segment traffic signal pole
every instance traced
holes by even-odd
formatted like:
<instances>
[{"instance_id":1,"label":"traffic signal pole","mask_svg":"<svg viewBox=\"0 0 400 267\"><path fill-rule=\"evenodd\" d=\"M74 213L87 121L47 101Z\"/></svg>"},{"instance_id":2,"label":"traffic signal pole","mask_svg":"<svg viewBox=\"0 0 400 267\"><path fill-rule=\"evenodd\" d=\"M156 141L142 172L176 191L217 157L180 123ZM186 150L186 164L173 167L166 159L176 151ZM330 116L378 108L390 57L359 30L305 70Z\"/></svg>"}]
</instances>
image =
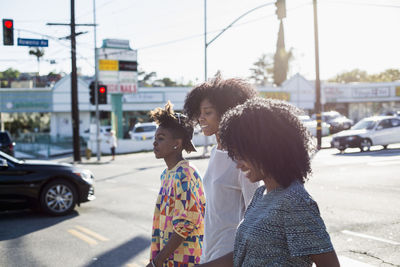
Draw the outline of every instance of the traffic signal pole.
<instances>
[{"instance_id":1,"label":"traffic signal pole","mask_svg":"<svg viewBox=\"0 0 400 267\"><path fill-rule=\"evenodd\" d=\"M98 85L98 60L97 47L96 18L96 9L95 0L93 0L93 14L94 34L94 50L95 56L94 54L95 64L95 79L94 83L95 87L95 105L96 109L95 113L96 119L96 151L97 161L100 161L101 157L100 144L100 132L99 113L99 109L98 105L99 101L98 90L97 91Z\"/></svg>"}]
</instances>

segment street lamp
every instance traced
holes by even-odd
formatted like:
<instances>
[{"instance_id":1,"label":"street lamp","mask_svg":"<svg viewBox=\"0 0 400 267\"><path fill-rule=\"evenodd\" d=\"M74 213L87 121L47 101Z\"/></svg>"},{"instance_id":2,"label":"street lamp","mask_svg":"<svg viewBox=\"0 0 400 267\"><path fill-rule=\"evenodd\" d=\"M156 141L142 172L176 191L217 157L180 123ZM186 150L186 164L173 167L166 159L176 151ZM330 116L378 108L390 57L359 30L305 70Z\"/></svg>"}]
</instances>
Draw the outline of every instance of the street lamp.
<instances>
[{"instance_id":1,"label":"street lamp","mask_svg":"<svg viewBox=\"0 0 400 267\"><path fill-rule=\"evenodd\" d=\"M274 4L272 3L274 2L264 4L256 7L246 12L237 18L231 23L226 27L219 32L215 37L208 42L207 41L207 0L204 0L204 81L206 82L208 78L207 75L207 49L209 45L213 42L227 30L232 27L235 23L245 16L260 8ZM207 152L208 140L206 135L205 137L205 143L203 151L203 157Z\"/></svg>"}]
</instances>

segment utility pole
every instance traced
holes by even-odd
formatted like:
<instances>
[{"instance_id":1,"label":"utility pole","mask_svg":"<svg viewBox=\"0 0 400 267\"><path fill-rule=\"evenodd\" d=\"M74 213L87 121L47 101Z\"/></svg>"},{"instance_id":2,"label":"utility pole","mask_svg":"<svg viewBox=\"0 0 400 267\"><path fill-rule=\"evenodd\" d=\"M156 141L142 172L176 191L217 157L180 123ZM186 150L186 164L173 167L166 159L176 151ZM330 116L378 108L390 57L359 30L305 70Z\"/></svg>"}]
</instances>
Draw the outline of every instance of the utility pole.
<instances>
[{"instance_id":1,"label":"utility pole","mask_svg":"<svg viewBox=\"0 0 400 267\"><path fill-rule=\"evenodd\" d=\"M318 29L317 8L317 0L313 0L314 18L314 26L315 48L315 55L316 73L316 77L315 84L316 92L315 94L316 98L315 105L315 109L317 124L317 143L318 151L321 147L322 139L321 124L321 90L320 86L319 65L319 52L318 33Z\"/></svg>"},{"instance_id":2,"label":"utility pole","mask_svg":"<svg viewBox=\"0 0 400 267\"><path fill-rule=\"evenodd\" d=\"M78 26L96 26L93 24L75 24L75 9L74 0L71 0L71 20L69 24L65 23L47 23L47 25L52 26L70 26L71 32L71 37L70 35L71 43L71 63L72 67L71 74L71 110L72 120L73 142L73 154L74 162L80 162L81 160L80 152L79 123L80 122L79 117L79 109L77 83L77 78L76 55L76 41L75 36L76 38L75 27Z\"/></svg>"},{"instance_id":3,"label":"utility pole","mask_svg":"<svg viewBox=\"0 0 400 267\"><path fill-rule=\"evenodd\" d=\"M74 162L78 162L81 161L80 153L79 132L79 114L78 101L77 82L77 78L76 55L76 50L75 27L75 11L74 0L71 0L71 20L70 24L71 32L71 61L72 65L71 78L71 103L72 119L73 141L73 152Z\"/></svg>"}]
</instances>

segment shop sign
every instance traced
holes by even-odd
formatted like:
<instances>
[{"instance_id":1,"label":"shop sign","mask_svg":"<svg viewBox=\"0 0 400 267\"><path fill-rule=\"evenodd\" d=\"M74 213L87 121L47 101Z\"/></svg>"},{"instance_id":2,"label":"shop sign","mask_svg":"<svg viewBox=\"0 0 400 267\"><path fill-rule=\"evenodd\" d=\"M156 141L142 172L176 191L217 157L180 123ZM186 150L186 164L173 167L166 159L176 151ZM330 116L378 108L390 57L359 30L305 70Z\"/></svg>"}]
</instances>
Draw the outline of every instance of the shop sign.
<instances>
[{"instance_id":1,"label":"shop sign","mask_svg":"<svg viewBox=\"0 0 400 267\"><path fill-rule=\"evenodd\" d=\"M102 71L118 71L119 67L118 61L116 60L112 60L100 59L99 62L99 70Z\"/></svg>"},{"instance_id":2,"label":"shop sign","mask_svg":"<svg viewBox=\"0 0 400 267\"><path fill-rule=\"evenodd\" d=\"M131 103L152 103L165 102L164 97L164 93L160 92L154 93L145 93L141 92L143 93L139 93L132 95L125 95L124 98L124 102Z\"/></svg>"},{"instance_id":3,"label":"shop sign","mask_svg":"<svg viewBox=\"0 0 400 267\"><path fill-rule=\"evenodd\" d=\"M390 95L390 88L388 87L377 87L373 88L352 88L352 96L355 98L365 98L384 97L389 97Z\"/></svg>"},{"instance_id":4,"label":"shop sign","mask_svg":"<svg viewBox=\"0 0 400 267\"><path fill-rule=\"evenodd\" d=\"M290 101L290 94L287 92L260 92L260 96L266 98L278 99L279 100Z\"/></svg>"}]
</instances>

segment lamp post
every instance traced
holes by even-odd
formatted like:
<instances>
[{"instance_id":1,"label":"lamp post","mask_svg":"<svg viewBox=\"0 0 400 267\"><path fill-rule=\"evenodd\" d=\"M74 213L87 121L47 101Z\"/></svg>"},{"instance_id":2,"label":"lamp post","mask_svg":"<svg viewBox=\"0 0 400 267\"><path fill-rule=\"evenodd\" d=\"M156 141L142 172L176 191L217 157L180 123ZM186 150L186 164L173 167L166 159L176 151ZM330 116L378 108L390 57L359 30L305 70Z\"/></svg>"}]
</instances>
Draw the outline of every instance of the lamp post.
<instances>
[{"instance_id":1,"label":"lamp post","mask_svg":"<svg viewBox=\"0 0 400 267\"><path fill-rule=\"evenodd\" d=\"M207 49L209 45L213 42L227 30L231 27L238 21L242 18L256 10L260 8L274 4L273 2L264 4L256 7L246 12L237 18L231 23L226 27L219 32L215 37L208 42L207 41L207 0L204 0L204 71L205 83L208 79L207 74ZM203 155L204 157L207 152L208 140L206 135L205 137L205 143L203 151Z\"/></svg>"},{"instance_id":2,"label":"lamp post","mask_svg":"<svg viewBox=\"0 0 400 267\"><path fill-rule=\"evenodd\" d=\"M316 77L315 84L316 92L315 94L316 98L315 105L315 109L317 124L317 143L318 151L321 147L321 140L322 136L321 127L321 90L320 86L319 67L319 52L318 33L318 29L317 8L317 0L313 0L314 20L314 27L315 49L315 55Z\"/></svg>"}]
</instances>

